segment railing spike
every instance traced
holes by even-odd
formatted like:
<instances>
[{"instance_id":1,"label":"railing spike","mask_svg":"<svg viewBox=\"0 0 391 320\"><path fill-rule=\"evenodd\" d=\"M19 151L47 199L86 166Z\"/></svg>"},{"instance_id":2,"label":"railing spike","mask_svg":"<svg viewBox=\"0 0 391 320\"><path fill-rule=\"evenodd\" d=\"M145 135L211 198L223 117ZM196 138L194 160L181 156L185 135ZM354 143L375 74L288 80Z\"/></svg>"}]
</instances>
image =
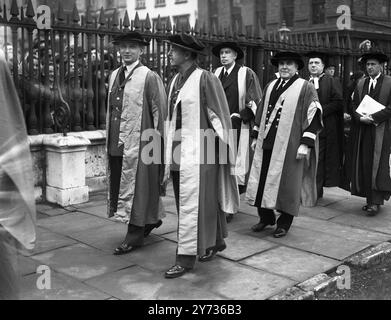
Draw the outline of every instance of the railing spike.
<instances>
[{"instance_id":1,"label":"railing spike","mask_svg":"<svg viewBox=\"0 0 391 320\"><path fill-rule=\"evenodd\" d=\"M135 16L134 23L134 29L138 31L141 29L141 25L138 13L137 11Z\"/></svg>"},{"instance_id":2,"label":"railing spike","mask_svg":"<svg viewBox=\"0 0 391 320\"><path fill-rule=\"evenodd\" d=\"M131 25L128 12L126 9L123 21L123 26L125 31L128 31L130 26L131 26Z\"/></svg>"}]
</instances>

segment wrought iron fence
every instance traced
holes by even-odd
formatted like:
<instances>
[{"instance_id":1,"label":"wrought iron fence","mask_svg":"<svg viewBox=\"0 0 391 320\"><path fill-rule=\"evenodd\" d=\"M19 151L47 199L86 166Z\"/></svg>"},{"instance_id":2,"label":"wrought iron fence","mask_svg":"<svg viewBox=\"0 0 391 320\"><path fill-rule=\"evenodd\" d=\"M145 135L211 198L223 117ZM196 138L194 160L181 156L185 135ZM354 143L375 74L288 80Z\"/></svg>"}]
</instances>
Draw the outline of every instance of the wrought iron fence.
<instances>
[{"instance_id":1,"label":"wrought iron fence","mask_svg":"<svg viewBox=\"0 0 391 320\"><path fill-rule=\"evenodd\" d=\"M121 19L116 9L110 18L105 16L105 11L102 7L99 15L95 15L89 8L82 16L75 5L72 13L65 13L60 2L58 8L52 11L50 29L39 29L36 22L34 9L30 0L26 7L18 7L17 1L13 0L10 9L10 17L7 16L8 9L5 4L0 12L0 23L4 28L4 43L10 45L4 48L12 71L15 84L18 88L29 134L52 133L60 130L52 118L53 111L60 102L58 90L70 106L71 116L68 130L75 131L105 129L106 107L106 99L109 73L121 63L117 49L111 45L112 36L131 30L139 31L151 41L143 57L143 63L159 74L166 84L174 72L167 59L168 45L164 41L169 35L182 32L195 35L207 45L208 55L199 59L200 66L211 71L218 66L219 62L211 53L212 46L222 41L237 41L243 48L246 54L244 64L252 68L258 74L262 87L274 77L275 69L270 63L270 59L276 50L291 50L302 54L311 50L316 50L330 53L337 68L337 73L344 85L348 84L351 73L359 68L357 59L360 54L359 43L364 40L350 31L292 33L282 38L278 32L265 32L259 25L245 29L237 24L225 29L215 25L210 31L197 23L193 28L188 24L173 27L169 21L164 25L160 19L152 26L149 15L142 21L136 12L132 21L127 11ZM379 47L389 55L391 51L391 41L379 41ZM301 75L307 76L305 69Z\"/></svg>"}]
</instances>

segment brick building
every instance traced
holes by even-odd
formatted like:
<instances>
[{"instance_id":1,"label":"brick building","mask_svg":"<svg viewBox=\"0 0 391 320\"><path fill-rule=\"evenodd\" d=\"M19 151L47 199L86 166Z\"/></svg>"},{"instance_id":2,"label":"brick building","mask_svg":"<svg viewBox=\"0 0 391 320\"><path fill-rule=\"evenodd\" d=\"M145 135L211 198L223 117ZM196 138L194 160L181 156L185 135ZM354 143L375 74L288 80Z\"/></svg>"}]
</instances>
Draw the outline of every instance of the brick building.
<instances>
[{"instance_id":1,"label":"brick building","mask_svg":"<svg viewBox=\"0 0 391 320\"><path fill-rule=\"evenodd\" d=\"M231 26L237 21L246 28L250 29L259 24L266 30L277 30L282 26L282 22L285 21L287 26L293 31L297 32L304 31L333 31L337 30L337 19L341 15L337 13L338 6L345 5L350 6L352 18L352 30L370 34L376 33L381 34L391 32L391 0L385 0L274 0L199 0L199 18L201 25L205 24L209 28L215 23L224 28Z\"/></svg>"},{"instance_id":2,"label":"brick building","mask_svg":"<svg viewBox=\"0 0 391 320\"><path fill-rule=\"evenodd\" d=\"M197 18L198 20L199 0L128 0L127 5L128 13L133 15L134 12L137 11L141 19L145 19L148 12L151 21L155 24L159 15L160 15L162 24L167 25L169 20L172 25L178 25L189 24L193 27Z\"/></svg>"}]
</instances>

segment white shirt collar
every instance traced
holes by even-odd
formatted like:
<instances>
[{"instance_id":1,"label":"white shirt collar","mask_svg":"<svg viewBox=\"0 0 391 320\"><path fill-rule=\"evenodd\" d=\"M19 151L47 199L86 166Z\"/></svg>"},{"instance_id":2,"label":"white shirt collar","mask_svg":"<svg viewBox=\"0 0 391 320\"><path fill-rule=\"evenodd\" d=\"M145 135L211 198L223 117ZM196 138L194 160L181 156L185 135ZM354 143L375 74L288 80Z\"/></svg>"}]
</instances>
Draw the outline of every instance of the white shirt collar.
<instances>
[{"instance_id":1,"label":"white shirt collar","mask_svg":"<svg viewBox=\"0 0 391 320\"><path fill-rule=\"evenodd\" d=\"M136 61L130 65L125 65L126 67L126 72L129 73L138 65L140 61L138 60Z\"/></svg>"},{"instance_id":2,"label":"white shirt collar","mask_svg":"<svg viewBox=\"0 0 391 320\"><path fill-rule=\"evenodd\" d=\"M236 64L235 62L229 69L226 69L224 66L224 73L227 72L229 76L230 74L234 68Z\"/></svg>"},{"instance_id":3,"label":"white shirt collar","mask_svg":"<svg viewBox=\"0 0 391 320\"><path fill-rule=\"evenodd\" d=\"M383 73L379 73L373 80L370 76L370 83L372 83L373 82L376 86L377 81L381 75Z\"/></svg>"}]
</instances>

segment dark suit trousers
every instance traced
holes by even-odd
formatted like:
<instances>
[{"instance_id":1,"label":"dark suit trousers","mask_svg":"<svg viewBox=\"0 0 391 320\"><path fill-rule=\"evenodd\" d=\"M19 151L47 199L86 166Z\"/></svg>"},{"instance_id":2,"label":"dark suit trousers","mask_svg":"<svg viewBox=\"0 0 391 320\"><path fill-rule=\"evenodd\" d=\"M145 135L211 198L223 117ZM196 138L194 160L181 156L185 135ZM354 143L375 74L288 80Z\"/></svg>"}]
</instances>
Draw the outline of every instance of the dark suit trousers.
<instances>
[{"instance_id":1,"label":"dark suit trousers","mask_svg":"<svg viewBox=\"0 0 391 320\"><path fill-rule=\"evenodd\" d=\"M317 173L316 179L317 183L317 193L318 197L323 197L323 188L325 180L326 168L325 168L326 148L326 138L324 137L320 137L319 144L319 157Z\"/></svg>"}]
</instances>

